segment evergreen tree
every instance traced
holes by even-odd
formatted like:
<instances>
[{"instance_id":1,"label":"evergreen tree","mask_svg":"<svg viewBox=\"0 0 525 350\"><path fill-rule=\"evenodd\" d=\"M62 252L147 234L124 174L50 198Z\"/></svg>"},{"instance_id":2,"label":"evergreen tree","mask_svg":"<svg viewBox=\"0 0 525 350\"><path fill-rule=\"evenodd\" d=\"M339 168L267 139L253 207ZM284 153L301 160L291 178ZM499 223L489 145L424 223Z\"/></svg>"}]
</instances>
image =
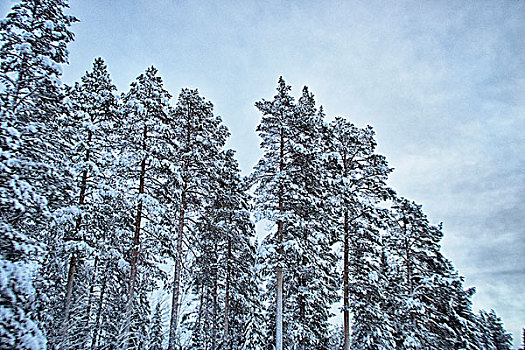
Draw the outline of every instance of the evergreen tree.
<instances>
[{"instance_id":1,"label":"evergreen tree","mask_svg":"<svg viewBox=\"0 0 525 350\"><path fill-rule=\"evenodd\" d=\"M165 276L158 266L162 248L158 246L158 236L163 234L164 230L160 220L165 208L155 193L158 192L159 180L163 176L161 164L162 159L160 155L164 148L163 140L167 132L168 106L169 94L165 89L155 67L150 67L131 84L130 91L123 96L123 114L122 127L119 131L122 138L118 146L121 178L119 191L123 192L127 197L128 210L127 214L133 218L133 226L130 231L129 251L126 257L129 262L129 271L126 312L123 321L125 325L121 333L128 348L141 348L146 342L147 327L150 311L148 293L156 288L157 280L164 280Z\"/></svg>"},{"instance_id":2,"label":"evergreen tree","mask_svg":"<svg viewBox=\"0 0 525 350\"><path fill-rule=\"evenodd\" d=\"M291 87L287 85L281 76L278 82L277 93L272 101L261 101L256 103L256 107L264 114L257 130L262 140L261 147L264 153L263 157L255 167L253 177L257 181L256 196L256 208L259 218L268 220L277 227L275 232L271 232L265 239L266 253L264 254L266 269L262 271L267 275L275 270L275 282L269 285L270 289L275 290L275 303L272 307L275 318L275 330L272 335L275 339L275 350L283 350L283 269L290 264L286 259L284 248L293 246L287 243L293 239L285 228L285 223L287 219L285 204L288 197L292 195L291 184L292 175L287 172L290 162L287 156L289 148L289 141L293 136L293 131L291 127L294 110L294 98L289 94Z\"/></svg>"},{"instance_id":3,"label":"evergreen tree","mask_svg":"<svg viewBox=\"0 0 525 350\"><path fill-rule=\"evenodd\" d=\"M149 342L147 349L150 350L163 350L163 318L161 304L159 300L156 305L154 313L152 317L151 324L151 329L149 337L150 337Z\"/></svg>"},{"instance_id":4,"label":"evergreen tree","mask_svg":"<svg viewBox=\"0 0 525 350\"><path fill-rule=\"evenodd\" d=\"M483 340L483 349L508 350L512 348L512 337L504 328L501 320L496 314L494 310L487 312L480 309L479 318L481 322L482 330L484 335Z\"/></svg>"},{"instance_id":5,"label":"evergreen tree","mask_svg":"<svg viewBox=\"0 0 525 350\"><path fill-rule=\"evenodd\" d=\"M295 235L298 246L298 254L294 265L290 272L295 280L287 289L288 310L287 315L293 322L288 322L287 333L291 335L288 340L292 344L297 344L297 349L324 349L328 348L329 330L328 318L332 316L329 310L331 305L337 300L336 257L332 251L332 247L334 212L333 207L329 201L330 192L326 163L324 155L327 150L326 139L327 125L323 122L324 115L321 108L317 111L313 94L305 86L295 108L293 119L294 137L291 141L291 162L290 173L293 173L292 182L296 192L290 205L296 221L289 229Z\"/></svg>"},{"instance_id":6,"label":"evergreen tree","mask_svg":"<svg viewBox=\"0 0 525 350\"><path fill-rule=\"evenodd\" d=\"M246 186L240 175L237 163L233 157L234 152L230 150L224 152L216 166L218 170L214 179L216 186L211 199L201 219L202 227L197 230L199 255L195 262L195 293L200 294L201 302L198 313L192 348L202 348L215 349L220 348L239 349L249 345L258 334L246 326L257 320L260 307L257 297L257 282L254 269L256 253L253 241L255 234L254 227L250 219L249 197L246 193ZM246 331L253 333L247 337Z\"/></svg>"},{"instance_id":7,"label":"evergreen tree","mask_svg":"<svg viewBox=\"0 0 525 350\"><path fill-rule=\"evenodd\" d=\"M182 318L187 318L184 314L181 318L179 312L181 308L183 280L183 264L191 263L187 254L188 250L193 253L194 257L199 256L199 251L195 252L198 243L195 236L198 220L201 216L212 196L214 183L213 179L217 170L216 162L219 158L229 133L226 127L222 123L221 118L213 114L213 104L200 96L197 90L183 89L179 96L176 107L170 113L169 129L172 133L172 142L177 143L178 151L172 160L179 172L177 177L170 179L166 186L171 194L175 196L177 205L175 215L171 217L177 222L173 225L176 229L174 240L175 244L172 255L175 260L169 340L169 350L175 349L180 339L179 333L183 331L178 328Z\"/></svg>"},{"instance_id":8,"label":"evergreen tree","mask_svg":"<svg viewBox=\"0 0 525 350\"><path fill-rule=\"evenodd\" d=\"M115 94L116 88L112 83L106 65L100 57L94 60L92 71L86 73L81 79L69 92L75 114L70 126L71 143L75 146L72 159L78 183L78 194L75 199L80 209L77 215L74 227L65 238L69 269L67 277L65 308L61 335L66 337L67 348L73 348L73 343L88 344L93 342L94 335L98 330L96 305L101 294L106 294L107 287L103 282L114 270L107 267L122 257L122 253L117 253L119 248L118 237L113 236L120 230L126 228L120 223L126 220L116 220L123 212L117 210L123 206L117 202L123 198L116 196L115 168L114 164L116 160L113 151L116 136L119 125L118 102ZM75 309L74 323L69 321L70 305ZM71 343L70 337L79 338L83 332L84 339ZM76 286L77 280L84 286ZM101 275L104 270L106 275Z\"/></svg>"},{"instance_id":9,"label":"evergreen tree","mask_svg":"<svg viewBox=\"0 0 525 350\"><path fill-rule=\"evenodd\" d=\"M60 64L67 62L67 44L74 38L68 28L76 19L63 13L68 4L62 0L24 0L14 6L0 25L1 48L0 54L0 144L2 151L0 158L2 171L0 177L0 271L2 276L0 284L0 347L45 348L46 340L36 319L51 316L46 313L45 296L36 303L33 297L36 293L32 284L32 273L39 269L38 264L50 259L46 243L53 242L55 233L50 233L62 228L51 224L61 219L67 221L68 199L71 194L72 180L65 162L69 149L60 136L62 117L69 113L60 81L61 71ZM47 293L45 279L39 293ZM39 317L33 312L36 305L39 309Z\"/></svg>"},{"instance_id":10,"label":"evergreen tree","mask_svg":"<svg viewBox=\"0 0 525 350\"><path fill-rule=\"evenodd\" d=\"M443 348L472 347L479 346L479 341L475 335L476 327L474 315L472 314L470 297L474 292L463 289L462 280L457 274L450 263L440 252L440 241L443 235L441 227L431 225L419 205L402 198L394 205L395 228L391 231L389 242L389 251L396 267L398 300L393 302L397 342L397 347L408 349L426 347Z\"/></svg>"},{"instance_id":11,"label":"evergreen tree","mask_svg":"<svg viewBox=\"0 0 525 350\"><path fill-rule=\"evenodd\" d=\"M305 88L297 106L289 93L291 89L281 77L278 82L277 93L272 101L258 101L255 106L264 114L257 130L262 140L263 156L259 161L251 177L257 182L256 195L256 208L259 219L266 219L276 226L277 230L266 237L263 242L264 272L267 277L275 270L276 280L268 284L269 291L275 291L276 302L269 313L275 315L276 325L274 335L277 349L294 344L300 347L325 348L329 337L327 320L330 315L328 306L335 300L334 257L331 251L328 218L330 214L327 208L322 159L323 147L322 140L323 114L316 110L313 96ZM283 297L286 297L286 307L283 314ZM287 330L286 338L283 337L283 329Z\"/></svg>"},{"instance_id":12,"label":"evergreen tree","mask_svg":"<svg viewBox=\"0 0 525 350\"><path fill-rule=\"evenodd\" d=\"M390 198L393 192L385 183L388 175L391 171L384 157L375 153L374 130L369 126L362 129L355 126L344 118L337 117L330 125L330 143L331 157L332 199L336 204L336 217L337 237L343 244L343 315L344 349L364 349L389 348L393 347L392 326L385 312L384 307L386 277L382 274L380 257L382 253L380 230L384 229L385 213L379 207L380 201ZM353 324L350 328L350 314L353 314ZM351 327L354 335L349 336Z\"/></svg>"}]
</instances>

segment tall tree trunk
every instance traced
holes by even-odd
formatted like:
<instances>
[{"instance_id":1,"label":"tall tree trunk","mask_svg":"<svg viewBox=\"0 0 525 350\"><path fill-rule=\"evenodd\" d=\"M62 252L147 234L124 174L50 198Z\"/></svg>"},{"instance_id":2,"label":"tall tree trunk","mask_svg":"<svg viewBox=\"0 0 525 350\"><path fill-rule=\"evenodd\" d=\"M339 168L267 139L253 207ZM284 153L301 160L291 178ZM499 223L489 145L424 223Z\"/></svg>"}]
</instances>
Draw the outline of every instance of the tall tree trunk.
<instances>
[{"instance_id":1,"label":"tall tree trunk","mask_svg":"<svg viewBox=\"0 0 525 350\"><path fill-rule=\"evenodd\" d=\"M343 263L344 267L343 276L343 300L344 304L343 315L344 337L344 343L343 350L350 350L350 329L349 306L349 225L348 210L345 210L344 217L344 252Z\"/></svg>"},{"instance_id":2,"label":"tall tree trunk","mask_svg":"<svg viewBox=\"0 0 525 350\"><path fill-rule=\"evenodd\" d=\"M276 350L282 350L283 326L283 274L282 267L278 265L276 272L276 309L277 307L276 314Z\"/></svg>"},{"instance_id":3,"label":"tall tree trunk","mask_svg":"<svg viewBox=\"0 0 525 350\"><path fill-rule=\"evenodd\" d=\"M181 201L181 211L180 211L177 246L177 255L175 260L173 289L172 298L172 303L169 338L168 350L175 350L176 344L176 334L178 319L178 314L180 305L179 301L180 295L181 274L182 262L183 235L185 223L186 201L185 193L183 190Z\"/></svg>"},{"instance_id":4,"label":"tall tree trunk","mask_svg":"<svg viewBox=\"0 0 525 350\"><path fill-rule=\"evenodd\" d=\"M130 267L131 272L130 277L129 289L128 296L129 294L128 305L128 312L130 311L132 302L134 295L135 290L134 290L136 278L138 258L139 252L140 238L141 224L142 219L143 203L142 199L139 199L135 223L135 228L133 240L133 244L132 257ZM139 196L145 193L146 156L148 156L144 153L141 163L140 167L139 188ZM145 153L146 150L147 127L148 126L144 125L143 136L143 150Z\"/></svg>"},{"instance_id":5,"label":"tall tree trunk","mask_svg":"<svg viewBox=\"0 0 525 350\"><path fill-rule=\"evenodd\" d=\"M349 287L349 218L349 214L345 203L344 214L344 238L343 275L343 307L344 305L343 314L344 341L343 350L350 350L350 332ZM343 163L344 179L348 179L348 170L347 155L345 150L342 155Z\"/></svg>"},{"instance_id":6,"label":"tall tree trunk","mask_svg":"<svg viewBox=\"0 0 525 350\"><path fill-rule=\"evenodd\" d=\"M204 291L205 287L202 283L200 286L200 298L199 309L197 319L197 323L196 321L197 327L196 325L197 332L201 332L199 334L203 333L202 332L202 322L204 306Z\"/></svg>"},{"instance_id":7,"label":"tall tree trunk","mask_svg":"<svg viewBox=\"0 0 525 350\"><path fill-rule=\"evenodd\" d=\"M107 277L109 266L110 265L106 265L102 283L100 295L98 305L97 315L95 321L91 346L91 350L95 349L97 345L98 337L100 329L100 321L103 309L104 298L107 285Z\"/></svg>"},{"instance_id":8,"label":"tall tree trunk","mask_svg":"<svg viewBox=\"0 0 525 350\"><path fill-rule=\"evenodd\" d=\"M73 285L73 277L75 273L77 257L75 252L73 252L70 260L68 273L68 277L66 289L67 290L66 295L66 299L65 306L63 323L62 328L62 334L66 333L69 316L71 300Z\"/></svg>"},{"instance_id":9,"label":"tall tree trunk","mask_svg":"<svg viewBox=\"0 0 525 350\"><path fill-rule=\"evenodd\" d=\"M215 265L213 287L213 291L212 300L213 304L212 308L213 316L212 314L211 335L211 349L213 350L217 349L217 335L218 313L218 265L217 267L218 261L217 256L214 261ZM215 252L217 252L217 242L215 242Z\"/></svg>"},{"instance_id":10,"label":"tall tree trunk","mask_svg":"<svg viewBox=\"0 0 525 350\"><path fill-rule=\"evenodd\" d=\"M66 331L68 322L71 303L71 299L74 282L74 278L75 274L77 259L76 252L73 252L70 259L69 266L68 276L66 288L66 295L62 331L62 335ZM85 205L85 201L87 189L87 184L88 172L86 168L82 173L81 183L80 183L79 206ZM76 221L74 230L74 234L77 234L79 232L81 224L81 216L79 215ZM90 161L90 151L89 146L84 157L84 162ZM88 135L87 144L90 145L92 138L92 131L88 130Z\"/></svg>"},{"instance_id":11,"label":"tall tree trunk","mask_svg":"<svg viewBox=\"0 0 525 350\"><path fill-rule=\"evenodd\" d=\"M283 229L283 222L279 218L277 231L278 247L277 249L278 257L276 272L276 350L282 350L283 346L283 272L281 264L282 264L282 251ZM281 126L280 135L280 159L279 170L281 174L284 169L284 131ZM283 198L284 191L282 181L279 185L279 211L281 215L284 211Z\"/></svg>"},{"instance_id":12,"label":"tall tree trunk","mask_svg":"<svg viewBox=\"0 0 525 350\"><path fill-rule=\"evenodd\" d=\"M140 237L142 217L143 207L143 202L141 198L139 198L135 223L135 228L133 240L132 257L131 255L130 270L131 270L129 284L128 299L126 307L126 312L128 316L124 330L124 336L126 347L130 345L129 330L130 332L131 315L132 307L134 299L137 270L140 242ZM139 187L139 197L145 193L145 184L146 162L147 155L146 154L147 125L144 125L143 133L142 148L144 152L140 166Z\"/></svg>"},{"instance_id":13,"label":"tall tree trunk","mask_svg":"<svg viewBox=\"0 0 525 350\"><path fill-rule=\"evenodd\" d=\"M411 269L412 269L411 263L410 248L409 241L407 237L407 221L405 217L402 218L403 224L404 240L405 250L406 270L406 274L407 284L409 287L409 293L412 294L413 290L413 286L411 273L412 273Z\"/></svg>"},{"instance_id":14,"label":"tall tree trunk","mask_svg":"<svg viewBox=\"0 0 525 350\"><path fill-rule=\"evenodd\" d=\"M86 315L86 325L88 329L90 324L92 305L92 297L93 297L96 278L98 267L99 256L96 256L94 262L94 270L93 275L90 281L90 286L88 292L87 308ZM89 332L88 331L88 335L84 341L84 343L83 348L87 348L87 346L84 346L85 345L89 342Z\"/></svg>"},{"instance_id":15,"label":"tall tree trunk","mask_svg":"<svg viewBox=\"0 0 525 350\"><path fill-rule=\"evenodd\" d=\"M227 238L227 253L226 270L225 293L225 298L224 321L224 343L227 349L229 346L229 315L230 289L231 267L230 263L231 255L231 240L229 236Z\"/></svg>"},{"instance_id":16,"label":"tall tree trunk","mask_svg":"<svg viewBox=\"0 0 525 350\"><path fill-rule=\"evenodd\" d=\"M178 314L180 306L180 290L182 273L181 275L183 252L183 239L185 223L185 218L187 207L186 191L185 190L186 181L184 181L181 197L181 210L179 214L179 222L177 248L174 270L174 276L171 313L169 335L168 346L168 350L175 350L176 344L176 334L178 323ZM190 121L192 113L191 112L191 103L186 114L186 141L185 150L180 153L184 153L190 149L192 129ZM188 160L186 159L183 166L183 176L185 176L189 168Z\"/></svg>"},{"instance_id":17,"label":"tall tree trunk","mask_svg":"<svg viewBox=\"0 0 525 350\"><path fill-rule=\"evenodd\" d=\"M88 293L88 297L87 314L88 319L89 319L91 312L92 307L91 303L91 299L94 292L94 289L96 277L98 266L99 257L97 256L96 255L94 262L94 272L93 277L91 281Z\"/></svg>"}]
</instances>

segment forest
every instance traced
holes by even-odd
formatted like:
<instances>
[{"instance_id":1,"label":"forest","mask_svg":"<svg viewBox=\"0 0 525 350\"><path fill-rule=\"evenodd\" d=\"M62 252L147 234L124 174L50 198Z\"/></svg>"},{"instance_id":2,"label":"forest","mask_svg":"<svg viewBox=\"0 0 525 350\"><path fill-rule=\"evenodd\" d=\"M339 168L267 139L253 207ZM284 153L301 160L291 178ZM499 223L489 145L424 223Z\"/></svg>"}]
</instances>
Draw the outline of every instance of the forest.
<instances>
[{"instance_id":1,"label":"forest","mask_svg":"<svg viewBox=\"0 0 525 350\"><path fill-rule=\"evenodd\" d=\"M117 91L103 58L95 58L91 69L72 86L61 83L62 68L67 69L69 43L75 38L70 26L78 20L67 13L67 0L21 0L0 23L0 231L0 349L169 349L303 350L312 349L511 349L512 339L494 310L473 312L471 299L476 289L464 287L464 280L441 252L442 224L431 224L420 205L404 197L386 184L393 169L378 151L373 127L358 127L345 117L327 118L306 85L297 99L281 76L273 97L254 102L261 118L257 130L263 155L250 174L242 176L234 151L225 147L230 132L210 102L195 89L182 88L177 98L167 91L156 67L149 67L123 92ZM266 235L256 231L256 221L268 226Z\"/></svg>"}]
</instances>

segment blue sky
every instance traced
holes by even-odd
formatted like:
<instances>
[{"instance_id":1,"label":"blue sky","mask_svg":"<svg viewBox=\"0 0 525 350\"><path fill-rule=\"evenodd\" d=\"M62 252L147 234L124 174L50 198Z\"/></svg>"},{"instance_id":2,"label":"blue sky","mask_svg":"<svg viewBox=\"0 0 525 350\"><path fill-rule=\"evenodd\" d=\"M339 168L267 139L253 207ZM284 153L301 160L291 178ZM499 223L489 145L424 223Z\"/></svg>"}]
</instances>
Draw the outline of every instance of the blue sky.
<instances>
[{"instance_id":1,"label":"blue sky","mask_svg":"<svg viewBox=\"0 0 525 350\"><path fill-rule=\"evenodd\" d=\"M494 308L520 344L521 327L525 326L525 204L525 1L281 1L71 0L71 13L81 20L73 26L77 41L70 45L70 66L64 68L64 81L71 84L90 68L94 57L103 56L120 91L127 90L129 83L149 66L156 65L168 89L175 97L182 87L198 88L213 103L232 133L228 146L236 149L242 169L248 173L260 155L255 127L261 117L253 105L259 98L272 98L279 74L293 86L296 96L306 84L324 107L329 119L336 115L346 116L360 126L371 124L376 130L379 150L396 170L389 181L399 194L421 203L433 223L444 222L445 236L442 249L466 279L466 286L477 286L474 308ZM1 8L5 14L12 1L0 0Z\"/></svg>"}]
</instances>

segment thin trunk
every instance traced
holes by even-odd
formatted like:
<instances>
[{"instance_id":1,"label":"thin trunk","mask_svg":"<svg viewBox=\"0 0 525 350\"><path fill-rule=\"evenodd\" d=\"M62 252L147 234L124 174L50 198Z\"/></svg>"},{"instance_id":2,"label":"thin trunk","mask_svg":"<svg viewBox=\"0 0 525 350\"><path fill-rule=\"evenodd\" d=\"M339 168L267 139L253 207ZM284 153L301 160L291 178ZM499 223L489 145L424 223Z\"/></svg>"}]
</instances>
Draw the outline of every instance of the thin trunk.
<instances>
[{"instance_id":1,"label":"thin trunk","mask_svg":"<svg viewBox=\"0 0 525 350\"><path fill-rule=\"evenodd\" d=\"M404 242L405 247L406 270L407 285L408 285L410 297L412 297L413 291L413 287L412 278L410 249L409 245L409 241L407 237L407 221L405 217L403 217L402 222L403 220ZM416 326L416 321L414 317L414 313L411 311L409 311L409 317L413 328L417 327Z\"/></svg>"},{"instance_id":2,"label":"thin trunk","mask_svg":"<svg viewBox=\"0 0 525 350\"><path fill-rule=\"evenodd\" d=\"M225 293L225 300L224 323L224 341L226 346L230 345L229 344L229 305L230 289L231 267L230 263L231 257L231 240L228 235L227 242L227 253L226 270Z\"/></svg>"},{"instance_id":3,"label":"thin trunk","mask_svg":"<svg viewBox=\"0 0 525 350\"><path fill-rule=\"evenodd\" d=\"M213 312L211 328L211 349L217 349L217 340L218 308L218 268L217 263L218 265L218 260L216 257L215 262L215 269L213 285L213 292L212 299L213 303L212 312ZM217 242L215 242L215 253L217 250Z\"/></svg>"},{"instance_id":4,"label":"thin trunk","mask_svg":"<svg viewBox=\"0 0 525 350\"><path fill-rule=\"evenodd\" d=\"M93 336L92 340L91 349L93 350L96 348L100 329L100 321L103 309L103 304L107 285L108 265L106 265L105 271L102 283L100 295L99 299L97 315L96 317Z\"/></svg>"},{"instance_id":5,"label":"thin trunk","mask_svg":"<svg viewBox=\"0 0 525 350\"><path fill-rule=\"evenodd\" d=\"M136 219L134 236L133 241L133 246L131 264L131 270L129 288L129 292L128 311L131 306L131 303L134 296L134 291L137 269L138 257L139 253L140 237L141 224L142 218L143 204L142 200L139 200L137 211ZM139 189L139 193L142 194L144 193L144 179L143 174L145 171L145 159L143 159L141 163L141 173Z\"/></svg>"},{"instance_id":6,"label":"thin trunk","mask_svg":"<svg viewBox=\"0 0 525 350\"><path fill-rule=\"evenodd\" d=\"M204 340L203 340L205 348L207 350L209 346L209 343L207 337L210 325L210 307L209 303L210 303L209 291L209 287L206 287L205 302L206 302L205 313L205 320L209 322L204 322L203 326L203 331L201 335L202 337L203 335Z\"/></svg>"},{"instance_id":7,"label":"thin trunk","mask_svg":"<svg viewBox=\"0 0 525 350\"><path fill-rule=\"evenodd\" d=\"M128 299L126 307L126 312L128 316L128 320L126 323L124 330L125 347L129 347L130 343L129 335L131 319L132 319L131 314L135 291L135 284L136 280L140 241L141 224L142 220L143 205L143 201L139 198L139 202L137 207L137 211L135 225L135 229L133 239L133 243L130 266L130 275L128 295ZM142 148L144 152L140 166L139 187L139 197L145 192L146 155L145 153L146 149L147 129L147 125L144 125L143 133Z\"/></svg>"},{"instance_id":8,"label":"thin trunk","mask_svg":"<svg viewBox=\"0 0 525 350\"><path fill-rule=\"evenodd\" d=\"M282 257L283 223L279 218L277 232L278 246L277 250L278 256L278 263L276 271L276 350L282 350L283 346L283 272L281 264L282 262ZM279 170L281 174L284 169L284 131L281 127L280 134L280 157ZM283 198L284 191L282 181L279 185L279 211L282 215L284 211Z\"/></svg>"},{"instance_id":9,"label":"thin trunk","mask_svg":"<svg viewBox=\"0 0 525 350\"><path fill-rule=\"evenodd\" d=\"M20 98L20 93L22 88L21 85L21 80L22 82L25 77L24 77L27 67L27 54L24 54L22 58L20 69L18 72L18 76L16 82L16 86L14 95L11 103L10 110L15 114Z\"/></svg>"},{"instance_id":10,"label":"thin trunk","mask_svg":"<svg viewBox=\"0 0 525 350\"><path fill-rule=\"evenodd\" d=\"M282 350L283 324L283 313L282 315L283 309L283 275L282 266L277 266L276 277L277 286L276 297L276 305L277 309L276 316L276 350Z\"/></svg>"},{"instance_id":11,"label":"thin trunk","mask_svg":"<svg viewBox=\"0 0 525 350\"><path fill-rule=\"evenodd\" d=\"M77 257L75 253L72 253L72 255L70 261L68 275L68 280L66 290L67 290L66 297L66 302L64 314L64 318L62 328L62 334L65 334L66 331L68 327L67 327L69 316L70 306L70 302L72 293L73 285L73 278L75 271Z\"/></svg>"},{"instance_id":12,"label":"thin trunk","mask_svg":"<svg viewBox=\"0 0 525 350\"><path fill-rule=\"evenodd\" d=\"M88 298L87 315L88 319L89 319L91 312L92 307L91 303L91 299L94 292L95 281L97 272L99 258L96 255L94 262L94 270L93 279L92 279L88 294Z\"/></svg>"},{"instance_id":13,"label":"thin trunk","mask_svg":"<svg viewBox=\"0 0 525 350\"><path fill-rule=\"evenodd\" d=\"M180 304L179 300L180 296L181 276L183 248L183 238L185 222L185 218L187 207L186 193L184 187L181 196L181 210L179 214L179 224L178 233L177 250L174 268L174 277L172 299L172 306L170 322L168 350L175 350L176 344L176 333L178 325L178 315ZM186 114L186 150L190 148L191 140L191 132L192 130L190 122L191 114L190 112L191 108L191 103ZM185 160L183 168L183 175L185 176L189 168L188 160Z\"/></svg>"},{"instance_id":14,"label":"thin trunk","mask_svg":"<svg viewBox=\"0 0 525 350\"><path fill-rule=\"evenodd\" d=\"M407 221L404 217L402 220L403 221L404 241L405 249L406 271L407 284L409 287L409 291L411 295L413 291L413 289L411 271L411 260L409 242L407 236Z\"/></svg>"},{"instance_id":15,"label":"thin trunk","mask_svg":"<svg viewBox=\"0 0 525 350\"><path fill-rule=\"evenodd\" d=\"M204 285L201 285L200 290L200 297L199 310L197 320L197 326L196 328L198 332L201 332L202 315L204 307L203 308L204 298Z\"/></svg>"},{"instance_id":16,"label":"thin trunk","mask_svg":"<svg viewBox=\"0 0 525 350\"><path fill-rule=\"evenodd\" d=\"M130 268L131 272L130 276L128 305L128 313L131 309L132 300L134 296L134 290L136 278L138 258L139 252L140 238L141 224L142 218L143 204L142 199L139 199L137 210L134 235L133 240L133 246L131 264ZM139 186L139 196L145 192L145 184L146 162L146 154L144 154L141 163L140 167ZM148 126L144 125L143 134L143 150L145 153L146 149L147 127Z\"/></svg>"},{"instance_id":17,"label":"thin trunk","mask_svg":"<svg viewBox=\"0 0 525 350\"><path fill-rule=\"evenodd\" d=\"M89 330L89 327L91 318L92 302L92 298L94 293L94 289L97 271L98 269L98 263L99 259L96 255L94 262L94 272L90 282L90 285L88 293L87 309L86 314L86 325ZM85 338L85 343L89 342L89 336Z\"/></svg>"},{"instance_id":18,"label":"thin trunk","mask_svg":"<svg viewBox=\"0 0 525 350\"><path fill-rule=\"evenodd\" d=\"M350 328L349 305L349 223L348 212L349 211L345 210L344 219L344 262L343 260L344 268L343 282L344 302L343 316L344 332L344 343L343 350L350 350Z\"/></svg>"},{"instance_id":19,"label":"thin trunk","mask_svg":"<svg viewBox=\"0 0 525 350\"><path fill-rule=\"evenodd\" d=\"M298 279L299 290L300 290L298 297L299 313L299 318L300 322L303 322L303 327L306 322L307 324L306 313L306 299L304 293L306 289L306 270L307 262L304 254L301 260L302 269L300 271ZM299 336L297 348L299 350L304 350L306 346L305 344L306 338L304 333L298 335ZM303 235L303 238L306 245L307 236L306 229ZM302 331L304 332L304 327Z\"/></svg>"},{"instance_id":20,"label":"thin trunk","mask_svg":"<svg viewBox=\"0 0 525 350\"><path fill-rule=\"evenodd\" d=\"M344 305L343 314L344 341L343 350L350 350L350 324L349 301L349 217L348 210L345 206L344 213L344 246L343 269L343 301ZM347 156L345 151L343 154L343 160L344 178L346 179L348 177L348 173Z\"/></svg>"},{"instance_id":21,"label":"thin trunk","mask_svg":"<svg viewBox=\"0 0 525 350\"><path fill-rule=\"evenodd\" d=\"M170 328L168 350L175 350L176 344L176 334L178 319L178 314L180 305L179 300L181 277L183 238L183 233L185 222L186 200L185 193L183 190L181 199L182 205L179 220L179 226L178 231L179 231L177 243L177 255L175 260L174 273L174 280L172 298L172 306L170 324Z\"/></svg>"},{"instance_id":22,"label":"thin trunk","mask_svg":"<svg viewBox=\"0 0 525 350\"><path fill-rule=\"evenodd\" d=\"M71 304L71 299L77 260L76 252L73 252L70 259L69 266L68 278L66 288L66 295L62 331L63 329L63 333L67 328L67 324L69 319L69 315ZM84 205L86 196L87 186L88 171L84 170L82 173L81 183L80 183L79 206ZM79 215L77 219L75 224L74 235L79 232L81 224L81 216ZM84 158L84 162L90 161L90 152L89 147L86 151L86 154ZM88 130L88 135L87 144L90 145L92 138L92 132Z\"/></svg>"}]
</instances>

